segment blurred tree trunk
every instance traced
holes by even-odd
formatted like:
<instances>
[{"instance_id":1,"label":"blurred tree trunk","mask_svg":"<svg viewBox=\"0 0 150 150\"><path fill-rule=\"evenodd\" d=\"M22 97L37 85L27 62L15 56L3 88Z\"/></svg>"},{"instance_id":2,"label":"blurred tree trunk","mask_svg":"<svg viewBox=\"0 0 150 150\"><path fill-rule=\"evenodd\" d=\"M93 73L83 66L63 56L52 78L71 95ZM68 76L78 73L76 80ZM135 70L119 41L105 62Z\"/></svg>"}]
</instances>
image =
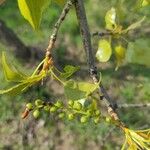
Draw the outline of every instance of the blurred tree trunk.
<instances>
[{"instance_id":1,"label":"blurred tree trunk","mask_svg":"<svg viewBox=\"0 0 150 150\"><path fill-rule=\"evenodd\" d=\"M13 50L14 55L19 58L23 60L28 60L32 58L35 59L42 59L44 53L40 50L36 48L26 46L18 37L14 32L13 30L6 26L6 23L5 25L4 21L0 20L0 42L7 46L12 48Z\"/></svg>"}]
</instances>

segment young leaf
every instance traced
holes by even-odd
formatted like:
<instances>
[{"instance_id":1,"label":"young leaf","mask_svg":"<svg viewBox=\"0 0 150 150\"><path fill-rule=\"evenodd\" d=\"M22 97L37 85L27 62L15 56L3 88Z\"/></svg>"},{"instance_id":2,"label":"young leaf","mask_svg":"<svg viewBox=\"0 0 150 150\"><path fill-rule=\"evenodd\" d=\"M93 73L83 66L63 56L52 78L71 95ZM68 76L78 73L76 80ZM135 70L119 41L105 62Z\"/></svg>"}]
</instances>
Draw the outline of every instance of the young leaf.
<instances>
[{"instance_id":1,"label":"young leaf","mask_svg":"<svg viewBox=\"0 0 150 150\"><path fill-rule=\"evenodd\" d=\"M64 4L66 0L55 0L53 1L60 5L63 5Z\"/></svg>"},{"instance_id":2,"label":"young leaf","mask_svg":"<svg viewBox=\"0 0 150 150\"><path fill-rule=\"evenodd\" d=\"M29 77L23 82L26 82L32 84L36 83L34 82L39 82L40 80L46 76L46 72L41 72L40 74Z\"/></svg>"},{"instance_id":3,"label":"young leaf","mask_svg":"<svg viewBox=\"0 0 150 150\"><path fill-rule=\"evenodd\" d=\"M20 93L25 89L26 89L27 86L28 88L29 83L20 83L8 89L4 90L0 90L0 94L2 94L15 95Z\"/></svg>"},{"instance_id":4,"label":"young leaf","mask_svg":"<svg viewBox=\"0 0 150 150\"><path fill-rule=\"evenodd\" d=\"M142 7L144 7L148 5L150 5L150 1L148 0L143 0L142 5Z\"/></svg>"},{"instance_id":5,"label":"young leaf","mask_svg":"<svg viewBox=\"0 0 150 150\"><path fill-rule=\"evenodd\" d=\"M110 43L111 42L107 42L109 41L102 39L104 40L101 40L99 41L98 50L96 54L97 59L101 62L107 62L110 58L112 53L112 49Z\"/></svg>"},{"instance_id":6,"label":"young leaf","mask_svg":"<svg viewBox=\"0 0 150 150\"><path fill-rule=\"evenodd\" d=\"M99 83L95 84L88 83L84 82L76 82L72 80L71 80L67 82L66 83L64 87L64 91L67 98L71 100L78 100L86 98L86 97L97 89L99 85Z\"/></svg>"},{"instance_id":7,"label":"young leaf","mask_svg":"<svg viewBox=\"0 0 150 150\"><path fill-rule=\"evenodd\" d=\"M82 99L86 97L86 92L79 90L78 86L77 88L77 83L74 81L71 80L67 82L66 83L64 87L64 91L67 98L67 99L72 100L77 100Z\"/></svg>"},{"instance_id":8,"label":"young leaf","mask_svg":"<svg viewBox=\"0 0 150 150\"><path fill-rule=\"evenodd\" d=\"M126 33L131 30L135 30L133 29L140 27L142 22L144 21L146 17L144 16L142 19L132 24L126 29L122 31L122 33Z\"/></svg>"},{"instance_id":9,"label":"young leaf","mask_svg":"<svg viewBox=\"0 0 150 150\"><path fill-rule=\"evenodd\" d=\"M95 84L84 82L78 82L77 87L78 85L79 90L84 91L86 92L86 96L87 96L92 93L98 88L99 84L100 83Z\"/></svg>"},{"instance_id":10,"label":"young leaf","mask_svg":"<svg viewBox=\"0 0 150 150\"><path fill-rule=\"evenodd\" d=\"M6 80L16 82L21 82L21 81L26 79L28 77L19 71L11 69L8 64L6 58L5 53L2 53L2 63L3 69L5 76Z\"/></svg>"},{"instance_id":11,"label":"young leaf","mask_svg":"<svg viewBox=\"0 0 150 150\"><path fill-rule=\"evenodd\" d=\"M125 57L125 48L121 45L119 45L115 47L115 54L117 62L116 71L118 68L122 63Z\"/></svg>"},{"instance_id":12,"label":"young leaf","mask_svg":"<svg viewBox=\"0 0 150 150\"><path fill-rule=\"evenodd\" d=\"M3 94L14 95L18 94L22 92L29 87L38 82L47 75L46 74L45 72L42 73L38 75L35 75L31 77L26 78L28 79L22 80L22 82L8 89L4 90L0 90L0 94Z\"/></svg>"},{"instance_id":13,"label":"young leaf","mask_svg":"<svg viewBox=\"0 0 150 150\"><path fill-rule=\"evenodd\" d=\"M111 30L113 30L116 26L116 12L115 8L112 7L109 11L108 10L105 16L106 29Z\"/></svg>"},{"instance_id":14,"label":"young leaf","mask_svg":"<svg viewBox=\"0 0 150 150\"><path fill-rule=\"evenodd\" d=\"M69 65L67 65L66 67L65 65L64 72L65 73L61 73L60 77L66 79L73 75L74 73L80 69L80 67L76 67Z\"/></svg>"},{"instance_id":15,"label":"young leaf","mask_svg":"<svg viewBox=\"0 0 150 150\"><path fill-rule=\"evenodd\" d=\"M125 60L130 63L135 63L143 65L150 66L150 62L149 60L150 56L150 52L149 47L150 47L150 43L148 39L139 39L134 42L130 42L128 45L127 51L126 54Z\"/></svg>"},{"instance_id":16,"label":"young leaf","mask_svg":"<svg viewBox=\"0 0 150 150\"><path fill-rule=\"evenodd\" d=\"M31 25L34 29L38 29L38 27L39 27L42 15L43 12L47 5L49 4L50 0L18 0L18 4L20 11L22 15Z\"/></svg>"}]
</instances>

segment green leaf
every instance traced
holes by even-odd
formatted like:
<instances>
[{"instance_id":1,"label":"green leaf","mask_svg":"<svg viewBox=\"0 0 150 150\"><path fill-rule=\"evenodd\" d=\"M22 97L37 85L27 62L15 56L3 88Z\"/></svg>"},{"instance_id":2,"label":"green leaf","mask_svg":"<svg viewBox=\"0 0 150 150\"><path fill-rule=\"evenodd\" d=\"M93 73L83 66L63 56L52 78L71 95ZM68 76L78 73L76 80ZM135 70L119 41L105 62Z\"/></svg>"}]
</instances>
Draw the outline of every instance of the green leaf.
<instances>
[{"instance_id":1,"label":"green leaf","mask_svg":"<svg viewBox=\"0 0 150 150\"><path fill-rule=\"evenodd\" d=\"M53 1L60 5L62 5L67 1L65 0L55 0Z\"/></svg>"},{"instance_id":2,"label":"green leaf","mask_svg":"<svg viewBox=\"0 0 150 150\"><path fill-rule=\"evenodd\" d=\"M118 68L122 63L125 58L125 48L121 45L119 45L115 47L115 53L117 64L116 69L115 70L119 69Z\"/></svg>"},{"instance_id":3,"label":"green leaf","mask_svg":"<svg viewBox=\"0 0 150 150\"><path fill-rule=\"evenodd\" d=\"M99 41L98 51L97 51L96 55L97 59L101 62L106 62L110 59L112 52L112 50L110 42L109 42L106 40L103 39Z\"/></svg>"},{"instance_id":4,"label":"green leaf","mask_svg":"<svg viewBox=\"0 0 150 150\"><path fill-rule=\"evenodd\" d=\"M18 94L22 92L29 87L38 82L47 75L45 74L47 73L42 72L44 73L38 74L40 75L35 75L24 80L20 83L8 89L4 90L0 90L0 94L3 94L14 95Z\"/></svg>"},{"instance_id":5,"label":"green leaf","mask_svg":"<svg viewBox=\"0 0 150 150\"><path fill-rule=\"evenodd\" d=\"M21 81L26 79L28 77L19 71L11 69L8 64L6 58L4 51L2 54L2 63L3 69L5 76L6 80L16 82L21 82Z\"/></svg>"},{"instance_id":6,"label":"green leaf","mask_svg":"<svg viewBox=\"0 0 150 150\"><path fill-rule=\"evenodd\" d=\"M61 73L60 77L63 78L67 79L68 78L74 74L74 73L80 69L80 67L76 66L78 67L70 66L72 65L67 65L66 67L65 65L64 72L65 73Z\"/></svg>"},{"instance_id":7,"label":"green leaf","mask_svg":"<svg viewBox=\"0 0 150 150\"><path fill-rule=\"evenodd\" d=\"M84 82L78 82L78 85L77 83L79 90L84 91L86 92L86 96L87 96L92 93L98 88L99 84L100 83L95 84Z\"/></svg>"},{"instance_id":8,"label":"green leaf","mask_svg":"<svg viewBox=\"0 0 150 150\"><path fill-rule=\"evenodd\" d=\"M29 83L20 83L8 89L4 90L0 90L0 94L3 94L14 95L18 94L25 90L29 85Z\"/></svg>"},{"instance_id":9,"label":"green leaf","mask_svg":"<svg viewBox=\"0 0 150 150\"><path fill-rule=\"evenodd\" d=\"M71 80L67 82L66 83L64 87L64 91L67 98L71 100L78 100L86 98L88 95L92 93L98 88L99 84L100 83L94 84L93 84L85 82L76 82L72 80Z\"/></svg>"},{"instance_id":10,"label":"green leaf","mask_svg":"<svg viewBox=\"0 0 150 150\"><path fill-rule=\"evenodd\" d=\"M122 33L126 33L131 30L133 30L141 26L141 24L145 19L146 18L145 15L142 19L132 24L126 29L122 31Z\"/></svg>"},{"instance_id":11,"label":"green leaf","mask_svg":"<svg viewBox=\"0 0 150 150\"><path fill-rule=\"evenodd\" d=\"M111 30L112 30L117 26L116 23L116 12L115 8L112 7L109 11L108 10L105 16L106 29Z\"/></svg>"},{"instance_id":12,"label":"green leaf","mask_svg":"<svg viewBox=\"0 0 150 150\"><path fill-rule=\"evenodd\" d=\"M29 77L25 80L24 81L24 82L29 83L32 85L33 84L40 81L41 80L46 76L46 72L44 72L40 73L40 74Z\"/></svg>"},{"instance_id":13,"label":"green leaf","mask_svg":"<svg viewBox=\"0 0 150 150\"><path fill-rule=\"evenodd\" d=\"M67 82L66 83L64 87L64 91L67 98L67 99L72 100L77 100L82 99L86 97L86 92L79 90L78 86L77 88L77 83L74 81L71 80Z\"/></svg>"},{"instance_id":14,"label":"green leaf","mask_svg":"<svg viewBox=\"0 0 150 150\"><path fill-rule=\"evenodd\" d=\"M148 39L139 39L134 42L130 42L128 45L127 52L126 51L126 56L125 60L130 63L135 63L144 65L149 66L150 66L150 60L149 62L150 56L150 40Z\"/></svg>"},{"instance_id":15,"label":"green leaf","mask_svg":"<svg viewBox=\"0 0 150 150\"><path fill-rule=\"evenodd\" d=\"M144 6L150 5L150 0L143 0L142 5L142 7L146 7Z\"/></svg>"},{"instance_id":16,"label":"green leaf","mask_svg":"<svg viewBox=\"0 0 150 150\"><path fill-rule=\"evenodd\" d=\"M34 29L38 29L39 26L41 21L42 14L47 5L50 3L50 0L18 0L18 4L20 11L22 15L31 25Z\"/></svg>"}]
</instances>

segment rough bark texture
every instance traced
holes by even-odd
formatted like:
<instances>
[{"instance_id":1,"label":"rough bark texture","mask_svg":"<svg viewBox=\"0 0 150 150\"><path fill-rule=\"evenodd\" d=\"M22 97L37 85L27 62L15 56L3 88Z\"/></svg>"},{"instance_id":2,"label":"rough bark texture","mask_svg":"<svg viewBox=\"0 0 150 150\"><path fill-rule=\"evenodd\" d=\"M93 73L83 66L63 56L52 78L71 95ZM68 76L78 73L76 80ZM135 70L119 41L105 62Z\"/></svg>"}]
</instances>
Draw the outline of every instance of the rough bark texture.
<instances>
[{"instance_id":1,"label":"rough bark texture","mask_svg":"<svg viewBox=\"0 0 150 150\"><path fill-rule=\"evenodd\" d=\"M88 66L89 66L89 71L92 78L95 83L99 82L99 79L97 73L97 69L95 65L94 57L92 47L91 40L91 36L88 25L86 14L84 6L83 0L76 0L75 3L75 5L76 13L79 25L82 38L83 42L83 45L86 53ZM119 121L120 121L116 112L115 111L117 105L116 104L109 96L106 91L101 82L99 88L100 99L104 101L106 106L107 106L108 112L109 114L114 120Z\"/></svg>"}]
</instances>

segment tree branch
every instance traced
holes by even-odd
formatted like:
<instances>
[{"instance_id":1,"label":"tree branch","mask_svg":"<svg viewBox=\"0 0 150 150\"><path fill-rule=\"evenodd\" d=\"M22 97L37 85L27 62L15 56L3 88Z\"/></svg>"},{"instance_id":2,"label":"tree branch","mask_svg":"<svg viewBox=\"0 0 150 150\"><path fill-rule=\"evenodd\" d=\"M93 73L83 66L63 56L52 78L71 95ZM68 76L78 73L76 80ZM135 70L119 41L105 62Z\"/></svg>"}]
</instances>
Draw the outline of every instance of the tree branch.
<instances>
[{"instance_id":1,"label":"tree branch","mask_svg":"<svg viewBox=\"0 0 150 150\"><path fill-rule=\"evenodd\" d=\"M146 103L148 104L118 104L118 108L121 108L119 109L124 108L139 108L150 107L150 103Z\"/></svg>"},{"instance_id":2,"label":"tree branch","mask_svg":"<svg viewBox=\"0 0 150 150\"><path fill-rule=\"evenodd\" d=\"M74 1L75 0L68 0L65 5L62 11L62 12L54 26L54 30L52 32L52 36L51 34L50 40L48 46L46 50L47 54L45 55L50 55L51 50L54 46L56 41L58 32L61 25L69 11Z\"/></svg>"},{"instance_id":3,"label":"tree branch","mask_svg":"<svg viewBox=\"0 0 150 150\"><path fill-rule=\"evenodd\" d=\"M91 34L90 34L88 25L85 10L83 0L76 0L75 3L75 5L76 13L79 24L80 29L83 42L83 43L87 58L87 62L89 67L89 71L92 78L95 83L97 83L99 79L97 73L97 68L96 68L94 59L92 46L91 41ZM103 83L100 83L99 90L100 95L100 99L104 101L107 107L108 111L108 112L113 119L117 121L121 122L119 118L117 113L115 111L116 107L116 103L110 98L102 84Z\"/></svg>"},{"instance_id":4,"label":"tree branch","mask_svg":"<svg viewBox=\"0 0 150 150\"><path fill-rule=\"evenodd\" d=\"M112 32L108 32L104 31L106 32L96 32L92 33L92 36L99 36L100 37L113 35L113 33Z\"/></svg>"}]
</instances>

